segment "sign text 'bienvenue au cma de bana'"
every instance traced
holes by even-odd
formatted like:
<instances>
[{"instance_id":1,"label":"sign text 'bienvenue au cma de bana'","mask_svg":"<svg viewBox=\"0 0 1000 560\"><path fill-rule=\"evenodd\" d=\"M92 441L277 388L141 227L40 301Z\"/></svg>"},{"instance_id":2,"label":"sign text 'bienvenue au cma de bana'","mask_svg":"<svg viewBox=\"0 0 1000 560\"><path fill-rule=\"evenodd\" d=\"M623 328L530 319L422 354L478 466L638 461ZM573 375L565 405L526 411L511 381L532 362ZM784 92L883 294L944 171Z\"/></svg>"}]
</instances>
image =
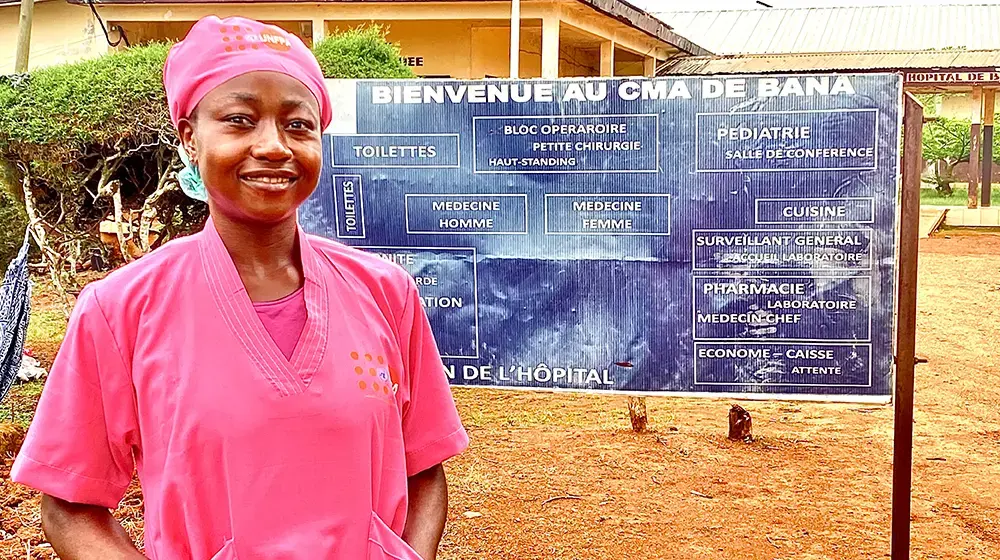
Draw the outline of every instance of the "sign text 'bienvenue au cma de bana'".
<instances>
[{"instance_id":1,"label":"sign text 'bienvenue au cma de bana'","mask_svg":"<svg viewBox=\"0 0 1000 560\"><path fill-rule=\"evenodd\" d=\"M477 81L330 81L338 114L324 141L326 167L318 190L299 212L305 229L375 253L402 266L414 276L452 382L457 385L844 400L887 401L891 392L901 81L897 75L855 75L683 77L656 79Z\"/></svg>"}]
</instances>

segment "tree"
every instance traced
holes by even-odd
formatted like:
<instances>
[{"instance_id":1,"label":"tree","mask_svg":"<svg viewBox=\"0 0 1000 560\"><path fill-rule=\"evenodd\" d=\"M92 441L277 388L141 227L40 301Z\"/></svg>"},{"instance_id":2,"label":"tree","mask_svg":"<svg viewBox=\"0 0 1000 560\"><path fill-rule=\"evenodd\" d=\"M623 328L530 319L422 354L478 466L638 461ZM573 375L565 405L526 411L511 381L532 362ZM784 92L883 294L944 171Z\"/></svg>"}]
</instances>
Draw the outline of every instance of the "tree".
<instances>
[{"instance_id":1,"label":"tree","mask_svg":"<svg viewBox=\"0 0 1000 560\"><path fill-rule=\"evenodd\" d=\"M924 108L924 117L937 117L939 112L939 108L943 100L944 96L941 94L915 94L915 96Z\"/></svg>"},{"instance_id":2,"label":"tree","mask_svg":"<svg viewBox=\"0 0 1000 560\"><path fill-rule=\"evenodd\" d=\"M923 157L926 162L933 162L933 174L928 182L934 183L937 191L949 197L952 193L951 185L955 180L953 171L956 164L963 161L968 161L970 150L970 121L958 119L951 119L942 117L925 124L923 128Z\"/></svg>"},{"instance_id":3,"label":"tree","mask_svg":"<svg viewBox=\"0 0 1000 560\"><path fill-rule=\"evenodd\" d=\"M116 261L115 255L99 238L99 223L112 217L117 225L118 258L128 260L133 251L125 246L131 242L141 253L150 250L159 240L148 234L155 229L171 233L184 228L191 211L199 210L179 192L174 177L181 164L176 152L177 142L168 114L162 82L162 70L169 45L155 44L109 54L95 59L36 70L25 80L0 82L0 180L23 207L32 225L32 235L57 287L75 292L74 272L90 264L93 251L103 252L105 261Z\"/></svg>"},{"instance_id":4,"label":"tree","mask_svg":"<svg viewBox=\"0 0 1000 560\"><path fill-rule=\"evenodd\" d=\"M923 147L922 151L924 160L933 164L931 176L923 178L924 182L933 183L938 192L946 196L951 196L952 192L951 184L959 179L955 177L954 169L958 163L969 162L971 137L971 121L963 119L953 119L940 117L925 124L923 128ZM1000 163L1000 135L994 135L992 144L994 163Z\"/></svg>"}]
</instances>

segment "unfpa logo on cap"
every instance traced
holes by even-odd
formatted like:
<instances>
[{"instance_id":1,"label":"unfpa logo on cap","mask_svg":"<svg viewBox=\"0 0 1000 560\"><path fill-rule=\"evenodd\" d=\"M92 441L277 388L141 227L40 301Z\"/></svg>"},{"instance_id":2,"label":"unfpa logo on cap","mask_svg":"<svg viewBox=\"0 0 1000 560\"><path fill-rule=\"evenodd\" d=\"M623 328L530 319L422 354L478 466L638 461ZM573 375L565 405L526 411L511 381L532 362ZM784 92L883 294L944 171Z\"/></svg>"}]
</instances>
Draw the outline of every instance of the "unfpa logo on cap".
<instances>
[{"instance_id":1,"label":"unfpa logo on cap","mask_svg":"<svg viewBox=\"0 0 1000 560\"><path fill-rule=\"evenodd\" d=\"M248 49L257 50L263 45L280 52L288 52L292 46L290 41L282 30L271 26L264 27L258 32L250 27L232 26L221 26L220 30L223 42L226 43L225 52L243 51Z\"/></svg>"}]
</instances>

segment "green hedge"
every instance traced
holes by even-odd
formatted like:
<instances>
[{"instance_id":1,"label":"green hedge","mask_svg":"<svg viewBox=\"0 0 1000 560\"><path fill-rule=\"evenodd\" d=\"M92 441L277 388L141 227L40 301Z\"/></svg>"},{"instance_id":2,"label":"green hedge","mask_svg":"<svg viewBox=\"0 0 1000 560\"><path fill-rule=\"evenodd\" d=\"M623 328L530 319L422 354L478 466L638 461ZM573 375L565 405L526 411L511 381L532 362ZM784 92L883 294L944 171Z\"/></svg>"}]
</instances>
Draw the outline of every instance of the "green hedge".
<instances>
[{"instance_id":1,"label":"green hedge","mask_svg":"<svg viewBox=\"0 0 1000 560\"><path fill-rule=\"evenodd\" d=\"M102 181L119 180L124 201L132 203L155 188L160 175L152 163L158 159L159 167L166 165L163 158L169 158L169 139L173 137L160 76L168 45L159 44L123 51L87 61L35 70L24 85L0 84L0 159L5 167L2 173L9 190L19 193L23 170L30 169L32 189L38 200L39 212L46 216L55 212L64 217L54 226L72 231L89 231L110 209L111 202L95 196Z\"/></svg>"},{"instance_id":2,"label":"green hedge","mask_svg":"<svg viewBox=\"0 0 1000 560\"><path fill-rule=\"evenodd\" d=\"M48 163L74 165L76 156L102 145L112 146L119 142L148 142L171 130L161 78L162 68L168 49L168 45L158 44L128 50L77 63L45 68L33 72L26 87L0 86L0 151L11 151L43 160Z\"/></svg>"},{"instance_id":3,"label":"green hedge","mask_svg":"<svg viewBox=\"0 0 1000 560\"><path fill-rule=\"evenodd\" d=\"M319 62L325 76L329 78L358 79L374 79L413 78L414 74L410 68L403 64L399 46L387 42L384 27L376 25L370 25L344 31L334 34L315 45L313 51Z\"/></svg>"}]
</instances>

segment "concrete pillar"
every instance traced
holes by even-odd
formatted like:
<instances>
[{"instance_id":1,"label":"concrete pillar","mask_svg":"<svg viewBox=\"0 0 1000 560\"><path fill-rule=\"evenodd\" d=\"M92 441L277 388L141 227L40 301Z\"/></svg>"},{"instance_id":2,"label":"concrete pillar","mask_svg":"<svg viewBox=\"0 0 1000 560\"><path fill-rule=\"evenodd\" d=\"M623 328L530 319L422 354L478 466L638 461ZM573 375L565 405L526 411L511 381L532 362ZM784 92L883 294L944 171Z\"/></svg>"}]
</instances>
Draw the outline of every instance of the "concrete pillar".
<instances>
[{"instance_id":1,"label":"concrete pillar","mask_svg":"<svg viewBox=\"0 0 1000 560\"><path fill-rule=\"evenodd\" d=\"M600 48L600 76L605 77L610 77L614 76L614 53L616 45L614 41L602 41Z\"/></svg>"},{"instance_id":2,"label":"concrete pillar","mask_svg":"<svg viewBox=\"0 0 1000 560\"><path fill-rule=\"evenodd\" d=\"M968 188L968 208L973 209L977 208L979 204L979 176L981 172L979 155L981 146L981 126L983 87L974 85L971 100L970 152L968 170L969 175Z\"/></svg>"},{"instance_id":3,"label":"concrete pillar","mask_svg":"<svg viewBox=\"0 0 1000 560\"><path fill-rule=\"evenodd\" d=\"M644 76L649 78L655 77L656 73L656 66L657 60L653 57L648 57L644 59Z\"/></svg>"},{"instance_id":4,"label":"concrete pillar","mask_svg":"<svg viewBox=\"0 0 1000 560\"><path fill-rule=\"evenodd\" d=\"M312 36L313 46L317 45L320 42L326 37L326 28L324 19L312 19Z\"/></svg>"},{"instance_id":5,"label":"concrete pillar","mask_svg":"<svg viewBox=\"0 0 1000 560\"><path fill-rule=\"evenodd\" d=\"M982 174L982 182L981 207L987 208L991 206L991 201L993 162L993 153L992 148L994 132L995 102L995 89L990 88L984 91L983 108Z\"/></svg>"},{"instance_id":6,"label":"concrete pillar","mask_svg":"<svg viewBox=\"0 0 1000 560\"><path fill-rule=\"evenodd\" d=\"M542 78L551 79L559 78L559 73L560 47L559 42L560 20L557 15L546 15L542 21Z\"/></svg>"}]
</instances>

